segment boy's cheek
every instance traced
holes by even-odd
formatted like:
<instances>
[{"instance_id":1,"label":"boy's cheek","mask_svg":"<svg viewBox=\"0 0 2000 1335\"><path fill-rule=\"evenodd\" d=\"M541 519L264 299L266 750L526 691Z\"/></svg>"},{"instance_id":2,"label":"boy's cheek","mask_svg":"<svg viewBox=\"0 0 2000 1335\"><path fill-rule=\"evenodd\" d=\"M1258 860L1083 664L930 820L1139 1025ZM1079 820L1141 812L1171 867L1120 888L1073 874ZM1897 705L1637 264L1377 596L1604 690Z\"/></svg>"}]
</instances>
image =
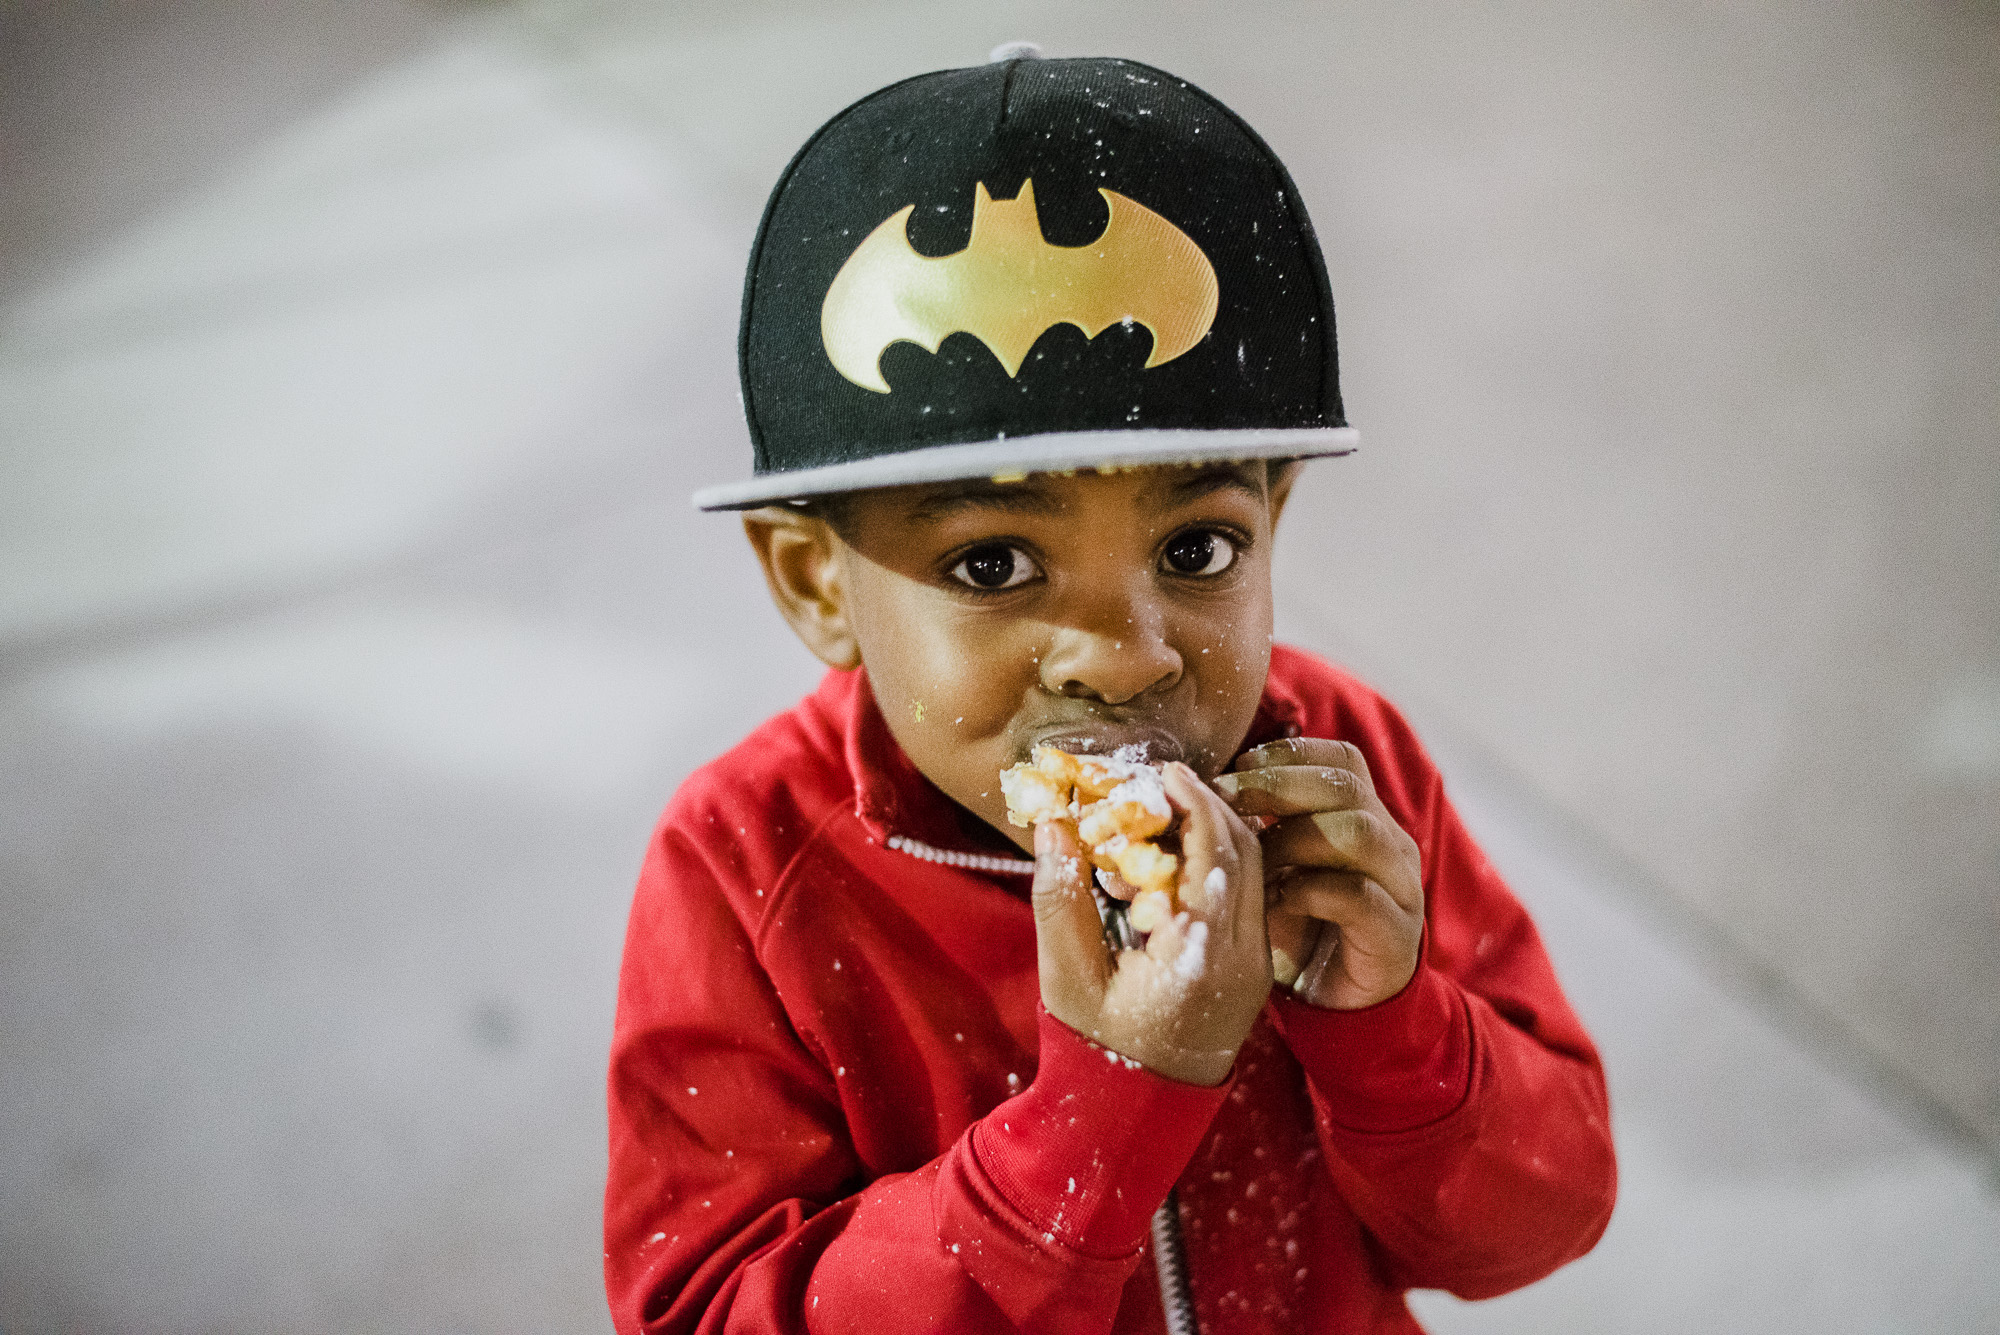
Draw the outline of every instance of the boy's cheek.
<instances>
[{"instance_id":1,"label":"boy's cheek","mask_svg":"<svg viewBox=\"0 0 2000 1335\"><path fill-rule=\"evenodd\" d=\"M1010 727L1036 683L1034 649L991 637L948 634L936 626L927 632L906 624L901 635L864 643L863 656L878 704L896 740L918 769L950 797L995 824L1005 820L998 786L999 771L1016 759Z\"/></svg>"},{"instance_id":2,"label":"boy's cheek","mask_svg":"<svg viewBox=\"0 0 2000 1335\"><path fill-rule=\"evenodd\" d=\"M1005 736L1027 693L1038 684L1036 655L1032 645L1015 645L997 637L909 637L889 657L891 661L881 678L905 698L901 705L908 722L950 735L961 743Z\"/></svg>"}]
</instances>

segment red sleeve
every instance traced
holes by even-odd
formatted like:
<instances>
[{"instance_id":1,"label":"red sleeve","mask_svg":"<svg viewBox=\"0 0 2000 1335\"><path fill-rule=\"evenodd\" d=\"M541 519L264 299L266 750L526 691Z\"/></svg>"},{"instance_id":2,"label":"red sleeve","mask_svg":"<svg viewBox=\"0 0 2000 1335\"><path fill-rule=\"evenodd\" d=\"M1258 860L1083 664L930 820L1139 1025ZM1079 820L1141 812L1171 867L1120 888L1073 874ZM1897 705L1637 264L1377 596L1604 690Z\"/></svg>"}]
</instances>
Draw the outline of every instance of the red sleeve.
<instances>
[{"instance_id":1,"label":"red sleeve","mask_svg":"<svg viewBox=\"0 0 2000 1335\"><path fill-rule=\"evenodd\" d=\"M618 1332L821 1331L989 1331L1102 1332L1111 1328L1125 1283L1140 1263L1148 1219L1191 1157L1227 1091L1182 1085L1117 1059L1043 1014L1037 1074L1027 1088L972 1125L943 1155L915 1171L868 1180L848 1137L832 1074L791 1023L744 926L699 851L668 828L655 843L640 882L627 937L609 1079L610 1165L606 1196L606 1284Z\"/></svg>"},{"instance_id":2,"label":"red sleeve","mask_svg":"<svg viewBox=\"0 0 2000 1335\"><path fill-rule=\"evenodd\" d=\"M1603 1071L1593 1045L1565 999L1532 922L1446 801L1438 774L1395 712L1377 701L1380 712L1364 735L1338 734L1362 746L1385 804L1421 848L1427 919L1423 956L1411 982L1395 997L1365 1011L1331 1012L1285 996L1274 1003L1278 1028L1306 1072L1329 1173L1371 1236L1387 1271L1404 1287L1444 1288L1466 1298L1489 1297L1530 1283L1589 1250L1607 1225L1615 1196L1615 1168Z\"/></svg>"}]
</instances>

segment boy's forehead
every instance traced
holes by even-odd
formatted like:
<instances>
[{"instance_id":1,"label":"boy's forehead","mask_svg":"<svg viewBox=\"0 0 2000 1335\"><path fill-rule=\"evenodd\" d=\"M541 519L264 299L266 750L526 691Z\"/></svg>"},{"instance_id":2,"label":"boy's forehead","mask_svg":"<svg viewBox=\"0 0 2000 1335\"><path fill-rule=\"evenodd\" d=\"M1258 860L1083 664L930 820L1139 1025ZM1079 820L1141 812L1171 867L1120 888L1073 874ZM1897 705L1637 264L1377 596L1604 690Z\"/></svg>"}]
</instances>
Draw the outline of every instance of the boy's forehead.
<instances>
[{"instance_id":1,"label":"boy's forehead","mask_svg":"<svg viewBox=\"0 0 2000 1335\"><path fill-rule=\"evenodd\" d=\"M1200 465L1162 465L1112 470L1081 470L1075 473L1036 473L1017 479L976 479L851 493L852 501L886 507L908 522L932 522L968 512L989 511L1014 514L1058 516L1101 506L1127 506L1143 511L1164 511L1219 492L1236 492L1260 502L1268 497L1268 468L1263 460L1249 460Z\"/></svg>"}]
</instances>

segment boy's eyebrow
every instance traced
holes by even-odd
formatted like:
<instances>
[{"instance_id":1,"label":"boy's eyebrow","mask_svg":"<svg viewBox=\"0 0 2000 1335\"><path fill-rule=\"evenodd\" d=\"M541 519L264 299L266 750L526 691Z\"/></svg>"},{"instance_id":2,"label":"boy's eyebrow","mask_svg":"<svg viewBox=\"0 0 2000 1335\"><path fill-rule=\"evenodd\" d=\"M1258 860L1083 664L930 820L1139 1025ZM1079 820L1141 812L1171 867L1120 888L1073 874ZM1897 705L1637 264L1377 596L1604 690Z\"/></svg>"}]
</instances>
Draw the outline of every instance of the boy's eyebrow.
<instances>
[{"instance_id":1,"label":"boy's eyebrow","mask_svg":"<svg viewBox=\"0 0 2000 1335\"><path fill-rule=\"evenodd\" d=\"M1177 505L1222 490L1237 490L1258 501L1266 500L1267 490L1264 481L1266 464L1261 460L1213 465L1174 477L1181 470L1163 470L1159 489L1164 492L1163 498L1169 505Z\"/></svg>"},{"instance_id":2,"label":"boy's eyebrow","mask_svg":"<svg viewBox=\"0 0 2000 1335\"><path fill-rule=\"evenodd\" d=\"M911 509L907 517L914 522L931 522L966 508L989 508L1018 513L1054 514L1061 508L1056 500L1031 482L1000 483L982 480L970 480L952 485L924 498Z\"/></svg>"}]
</instances>

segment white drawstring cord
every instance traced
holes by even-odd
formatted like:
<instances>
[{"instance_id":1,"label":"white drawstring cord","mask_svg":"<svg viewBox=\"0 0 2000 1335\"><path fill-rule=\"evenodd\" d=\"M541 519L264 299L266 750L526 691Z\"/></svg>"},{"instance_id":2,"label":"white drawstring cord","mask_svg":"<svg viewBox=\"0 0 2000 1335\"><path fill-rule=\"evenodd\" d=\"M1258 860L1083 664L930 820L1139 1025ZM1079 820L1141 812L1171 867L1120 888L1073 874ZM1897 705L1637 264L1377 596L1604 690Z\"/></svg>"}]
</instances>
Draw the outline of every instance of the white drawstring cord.
<instances>
[{"instance_id":1,"label":"white drawstring cord","mask_svg":"<svg viewBox=\"0 0 2000 1335\"><path fill-rule=\"evenodd\" d=\"M925 861L966 869L1000 873L1033 875L1035 862L1027 860L945 850L899 835L892 835L887 840L888 847Z\"/></svg>"}]
</instances>

